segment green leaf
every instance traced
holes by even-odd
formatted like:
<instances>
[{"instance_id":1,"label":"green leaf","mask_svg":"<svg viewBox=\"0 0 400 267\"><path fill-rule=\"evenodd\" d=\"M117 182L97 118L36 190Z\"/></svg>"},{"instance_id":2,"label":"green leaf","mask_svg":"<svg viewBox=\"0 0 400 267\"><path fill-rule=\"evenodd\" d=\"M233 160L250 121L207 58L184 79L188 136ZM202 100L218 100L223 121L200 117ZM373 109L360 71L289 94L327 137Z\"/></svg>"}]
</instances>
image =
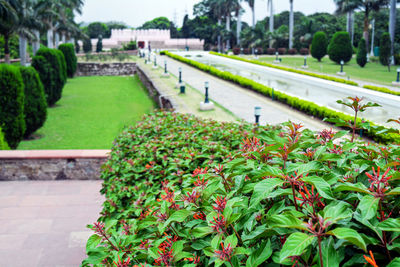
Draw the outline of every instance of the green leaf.
<instances>
[{"instance_id":1,"label":"green leaf","mask_svg":"<svg viewBox=\"0 0 400 267\"><path fill-rule=\"evenodd\" d=\"M362 249L366 252L366 245L364 241L360 235L355 230L348 228L337 228L326 233L335 235L338 239L343 239L357 246Z\"/></svg>"},{"instance_id":2,"label":"green leaf","mask_svg":"<svg viewBox=\"0 0 400 267\"><path fill-rule=\"evenodd\" d=\"M298 177L299 176L303 174L307 174L313 171L321 171L319 170L323 169L323 165L320 162L316 161L312 161L305 164L301 164L300 166L293 166L296 168L289 167L287 168L287 172L291 172L296 171Z\"/></svg>"},{"instance_id":3,"label":"green leaf","mask_svg":"<svg viewBox=\"0 0 400 267\"><path fill-rule=\"evenodd\" d=\"M347 182L341 184L334 189L334 192L348 191L359 192L368 194L372 194L371 193L365 185L361 183L353 184Z\"/></svg>"},{"instance_id":4,"label":"green leaf","mask_svg":"<svg viewBox=\"0 0 400 267\"><path fill-rule=\"evenodd\" d=\"M169 218L165 223L164 226L166 226L170 224L172 222L183 222L191 213L192 215L192 211L183 209L181 210L175 211Z\"/></svg>"},{"instance_id":5,"label":"green leaf","mask_svg":"<svg viewBox=\"0 0 400 267\"><path fill-rule=\"evenodd\" d=\"M389 218L384 221L383 221L378 224L378 228L382 230L382 231L399 232L400 232L400 219Z\"/></svg>"},{"instance_id":6,"label":"green leaf","mask_svg":"<svg viewBox=\"0 0 400 267\"><path fill-rule=\"evenodd\" d=\"M334 201L329 204L329 205L325 207L323 211L324 213L324 219L333 222L331 223L335 223L341 220L351 218L353 213L349 204L343 201Z\"/></svg>"},{"instance_id":7,"label":"green leaf","mask_svg":"<svg viewBox=\"0 0 400 267\"><path fill-rule=\"evenodd\" d=\"M92 234L94 235L90 236L87 242L86 247L86 251L87 253L93 249L97 247L97 245L101 242L102 238L103 237L101 237L96 234Z\"/></svg>"},{"instance_id":8,"label":"green leaf","mask_svg":"<svg viewBox=\"0 0 400 267\"><path fill-rule=\"evenodd\" d=\"M388 195L400 195L400 187L397 187L391 190L391 191L386 194Z\"/></svg>"},{"instance_id":9,"label":"green leaf","mask_svg":"<svg viewBox=\"0 0 400 267\"><path fill-rule=\"evenodd\" d=\"M275 215L269 216L267 219L267 224L272 228L293 228L302 230L306 230L306 227L305 227L303 222L291 214L286 213L288 214Z\"/></svg>"},{"instance_id":10,"label":"green leaf","mask_svg":"<svg viewBox=\"0 0 400 267\"><path fill-rule=\"evenodd\" d=\"M231 244L231 247L234 248L235 248L238 242L238 240L235 234L233 234L229 236L225 239L224 244L225 248L228 244Z\"/></svg>"},{"instance_id":11,"label":"green leaf","mask_svg":"<svg viewBox=\"0 0 400 267\"><path fill-rule=\"evenodd\" d=\"M253 207L260 203L260 201L268 197L268 194L278 186L282 185L284 182L283 180L276 178L269 178L264 180L263 180L256 184L250 201L250 207Z\"/></svg>"},{"instance_id":12,"label":"green leaf","mask_svg":"<svg viewBox=\"0 0 400 267\"><path fill-rule=\"evenodd\" d=\"M287 258L291 256L296 256L300 255L304 253L306 248L316 239L316 237L303 233L299 232L295 232L290 235L284 244L280 253L280 261L281 263Z\"/></svg>"},{"instance_id":13,"label":"green leaf","mask_svg":"<svg viewBox=\"0 0 400 267\"><path fill-rule=\"evenodd\" d=\"M251 254L246 263L246 266L249 267L258 266L265 262L272 254L272 252L271 243L269 239L268 240L266 243L265 241L261 243L260 247Z\"/></svg>"},{"instance_id":14,"label":"green leaf","mask_svg":"<svg viewBox=\"0 0 400 267\"><path fill-rule=\"evenodd\" d=\"M183 250L184 241L182 240L174 242L172 246L173 254L174 257Z\"/></svg>"},{"instance_id":15,"label":"green leaf","mask_svg":"<svg viewBox=\"0 0 400 267\"><path fill-rule=\"evenodd\" d=\"M277 167L272 166L268 165L263 165L262 168L255 173L255 178L259 178L267 176L270 177L276 177L280 178L284 176L282 170Z\"/></svg>"},{"instance_id":16,"label":"green leaf","mask_svg":"<svg viewBox=\"0 0 400 267\"><path fill-rule=\"evenodd\" d=\"M335 243L333 237L328 237L330 238L325 239L321 242L323 265L329 267L339 267L340 262L340 258L339 257L338 252L335 248ZM318 258L318 264L320 267L320 262Z\"/></svg>"},{"instance_id":17,"label":"green leaf","mask_svg":"<svg viewBox=\"0 0 400 267\"><path fill-rule=\"evenodd\" d=\"M201 238L213 232L213 229L211 227L207 226L205 227L197 227L191 230L191 234L196 238Z\"/></svg>"},{"instance_id":18,"label":"green leaf","mask_svg":"<svg viewBox=\"0 0 400 267\"><path fill-rule=\"evenodd\" d=\"M311 184L316 188L318 192L323 198L330 199L334 199L330 186L325 180L319 177L315 176L310 176L306 177L303 177L301 180L307 183Z\"/></svg>"},{"instance_id":19,"label":"green leaf","mask_svg":"<svg viewBox=\"0 0 400 267\"><path fill-rule=\"evenodd\" d=\"M376 216L378 206L379 202L379 199L374 197L374 196L369 195L365 195L361 200L357 208L361 213L361 217L366 220L368 220Z\"/></svg>"},{"instance_id":20,"label":"green leaf","mask_svg":"<svg viewBox=\"0 0 400 267\"><path fill-rule=\"evenodd\" d=\"M394 259L385 267L396 267L400 266L400 259L399 257Z\"/></svg>"},{"instance_id":21,"label":"green leaf","mask_svg":"<svg viewBox=\"0 0 400 267\"><path fill-rule=\"evenodd\" d=\"M220 234L215 235L214 237L211 241L211 246L213 249L217 249L219 247L222 240L222 235Z\"/></svg>"}]
</instances>

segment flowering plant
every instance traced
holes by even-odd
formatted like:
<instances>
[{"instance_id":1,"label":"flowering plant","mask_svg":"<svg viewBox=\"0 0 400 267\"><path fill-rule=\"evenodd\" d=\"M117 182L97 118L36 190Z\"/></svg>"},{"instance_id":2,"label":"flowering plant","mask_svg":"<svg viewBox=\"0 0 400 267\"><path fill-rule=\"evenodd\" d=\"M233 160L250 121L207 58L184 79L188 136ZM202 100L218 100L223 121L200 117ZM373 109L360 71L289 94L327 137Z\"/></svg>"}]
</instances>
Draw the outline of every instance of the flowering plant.
<instances>
[{"instance_id":1,"label":"flowering plant","mask_svg":"<svg viewBox=\"0 0 400 267\"><path fill-rule=\"evenodd\" d=\"M221 124L210 121L204 122L184 115L161 113L148 118L134 129L126 131L117 139L110 159L103 171L105 203L102 217L91 228L96 232L89 239L87 245L88 258L83 261L82 266L207 266L211 264L218 266L361 266L372 263L376 266L400 266L400 252L399 183L400 149L397 145L384 146L368 143L356 143L343 140L346 131L335 133L329 129L316 134L290 121L280 127L255 127L251 125ZM219 143L220 149L211 146L215 142ZM175 138L169 136L179 132L180 137ZM185 135L191 128L196 132ZM169 140L170 147L161 141ZM207 140L207 148L202 140ZM178 156L185 151L184 157Z\"/></svg>"}]
</instances>

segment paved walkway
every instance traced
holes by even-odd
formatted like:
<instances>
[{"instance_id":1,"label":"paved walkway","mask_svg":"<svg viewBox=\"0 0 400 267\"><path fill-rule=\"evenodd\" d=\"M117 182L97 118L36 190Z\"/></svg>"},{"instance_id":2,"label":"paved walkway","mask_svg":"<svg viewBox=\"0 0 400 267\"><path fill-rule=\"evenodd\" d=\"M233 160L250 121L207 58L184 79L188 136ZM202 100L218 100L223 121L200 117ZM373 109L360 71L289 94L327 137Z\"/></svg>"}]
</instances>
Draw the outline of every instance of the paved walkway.
<instances>
[{"instance_id":1,"label":"paved walkway","mask_svg":"<svg viewBox=\"0 0 400 267\"><path fill-rule=\"evenodd\" d=\"M104 198L100 195L101 181L28 181L24 182L0 182L0 267L70 267L77 267L86 256L85 249L87 239L93 233L86 228L87 224L95 222L99 216Z\"/></svg>"},{"instance_id":2,"label":"paved walkway","mask_svg":"<svg viewBox=\"0 0 400 267\"><path fill-rule=\"evenodd\" d=\"M290 120L297 123L301 123L307 128L318 131L323 129L332 128L332 125L323 122L319 120L303 114L298 111L259 94L243 88L235 84L223 80L165 56L163 56L159 63L167 59L168 70L178 77L178 68L182 67L182 73L183 81L204 94L204 82L209 80L209 95L211 100L215 100L224 107L229 110L237 116L249 122L254 122L254 107L258 106L262 107L260 121L262 125L267 124L278 124Z\"/></svg>"}]
</instances>

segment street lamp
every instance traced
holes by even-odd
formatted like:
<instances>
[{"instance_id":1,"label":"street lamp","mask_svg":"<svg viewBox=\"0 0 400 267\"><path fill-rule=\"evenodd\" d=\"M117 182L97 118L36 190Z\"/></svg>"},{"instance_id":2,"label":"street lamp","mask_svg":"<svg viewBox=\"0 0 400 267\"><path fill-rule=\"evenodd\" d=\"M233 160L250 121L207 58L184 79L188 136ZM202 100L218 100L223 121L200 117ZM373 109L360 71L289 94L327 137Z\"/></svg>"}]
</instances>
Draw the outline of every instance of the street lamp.
<instances>
[{"instance_id":1,"label":"street lamp","mask_svg":"<svg viewBox=\"0 0 400 267\"><path fill-rule=\"evenodd\" d=\"M182 69L183 68L179 67L179 84L183 83L182 82Z\"/></svg>"},{"instance_id":2,"label":"street lamp","mask_svg":"<svg viewBox=\"0 0 400 267\"><path fill-rule=\"evenodd\" d=\"M279 56L279 52L277 52L275 53L276 57L276 61L279 61L278 56Z\"/></svg>"},{"instance_id":3,"label":"street lamp","mask_svg":"<svg viewBox=\"0 0 400 267\"><path fill-rule=\"evenodd\" d=\"M169 73L167 71L167 62L165 59L164 64L164 74L165 74Z\"/></svg>"},{"instance_id":4,"label":"street lamp","mask_svg":"<svg viewBox=\"0 0 400 267\"><path fill-rule=\"evenodd\" d=\"M301 67L305 68L308 68L307 63L307 56L304 56L304 65Z\"/></svg>"},{"instance_id":5,"label":"street lamp","mask_svg":"<svg viewBox=\"0 0 400 267\"><path fill-rule=\"evenodd\" d=\"M207 80L205 83L205 99L204 103L207 103L205 104L209 103L208 92L209 87L209 83Z\"/></svg>"},{"instance_id":6,"label":"street lamp","mask_svg":"<svg viewBox=\"0 0 400 267\"><path fill-rule=\"evenodd\" d=\"M151 56L149 51L148 53L148 62L152 62L151 61L150 55Z\"/></svg>"},{"instance_id":7,"label":"street lamp","mask_svg":"<svg viewBox=\"0 0 400 267\"><path fill-rule=\"evenodd\" d=\"M157 66L156 56L154 54L154 67L158 67Z\"/></svg>"},{"instance_id":8,"label":"street lamp","mask_svg":"<svg viewBox=\"0 0 400 267\"><path fill-rule=\"evenodd\" d=\"M261 113L261 107L257 106L256 106L254 110L255 120L255 122L258 126L259 124L259 120Z\"/></svg>"},{"instance_id":9,"label":"street lamp","mask_svg":"<svg viewBox=\"0 0 400 267\"><path fill-rule=\"evenodd\" d=\"M397 68L397 77L396 81L393 81L392 84L396 86L400 86L400 68Z\"/></svg>"}]
</instances>

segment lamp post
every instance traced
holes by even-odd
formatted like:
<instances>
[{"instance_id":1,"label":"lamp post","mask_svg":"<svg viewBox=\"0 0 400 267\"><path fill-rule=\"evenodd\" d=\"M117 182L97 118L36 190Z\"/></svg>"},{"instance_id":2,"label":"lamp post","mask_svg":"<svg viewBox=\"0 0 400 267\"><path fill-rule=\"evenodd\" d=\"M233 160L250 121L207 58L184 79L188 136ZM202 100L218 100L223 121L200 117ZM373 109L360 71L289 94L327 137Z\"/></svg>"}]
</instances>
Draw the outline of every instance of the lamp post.
<instances>
[{"instance_id":1,"label":"lamp post","mask_svg":"<svg viewBox=\"0 0 400 267\"><path fill-rule=\"evenodd\" d=\"M400 86L400 68L397 68L397 77L396 81L393 81L392 84L396 86Z\"/></svg>"},{"instance_id":2,"label":"lamp post","mask_svg":"<svg viewBox=\"0 0 400 267\"><path fill-rule=\"evenodd\" d=\"M165 74L169 73L167 71L167 62L165 59L164 64L164 74Z\"/></svg>"},{"instance_id":3,"label":"lamp post","mask_svg":"<svg viewBox=\"0 0 400 267\"><path fill-rule=\"evenodd\" d=\"M259 120L261 113L261 107L257 106L256 106L254 110L255 120L255 122L258 126L259 124Z\"/></svg>"},{"instance_id":4,"label":"lamp post","mask_svg":"<svg viewBox=\"0 0 400 267\"><path fill-rule=\"evenodd\" d=\"M151 61L150 55L151 56L149 51L148 53L148 62L152 62Z\"/></svg>"},{"instance_id":5,"label":"lamp post","mask_svg":"<svg viewBox=\"0 0 400 267\"><path fill-rule=\"evenodd\" d=\"M276 57L276 61L279 61L278 56L279 56L279 52L277 52L275 53Z\"/></svg>"},{"instance_id":6,"label":"lamp post","mask_svg":"<svg viewBox=\"0 0 400 267\"><path fill-rule=\"evenodd\" d=\"M179 67L179 84L183 83L182 82L182 69L183 68Z\"/></svg>"},{"instance_id":7,"label":"lamp post","mask_svg":"<svg viewBox=\"0 0 400 267\"><path fill-rule=\"evenodd\" d=\"M240 48L240 53L243 54L243 47Z\"/></svg>"},{"instance_id":8,"label":"lamp post","mask_svg":"<svg viewBox=\"0 0 400 267\"><path fill-rule=\"evenodd\" d=\"M306 69L307 67L308 69L307 62L307 56L304 56L304 65L301 67Z\"/></svg>"},{"instance_id":9,"label":"lamp post","mask_svg":"<svg viewBox=\"0 0 400 267\"><path fill-rule=\"evenodd\" d=\"M157 66L156 56L154 54L154 67L158 67Z\"/></svg>"},{"instance_id":10,"label":"lamp post","mask_svg":"<svg viewBox=\"0 0 400 267\"><path fill-rule=\"evenodd\" d=\"M209 83L207 80L205 83L205 99L204 103L207 103L205 104L209 103L208 92L209 87Z\"/></svg>"},{"instance_id":11,"label":"lamp post","mask_svg":"<svg viewBox=\"0 0 400 267\"><path fill-rule=\"evenodd\" d=\"M340 72L343 73L343 68L344 62L342 59L340 62L341 68Z\"/></svg>"}]
</instances>

